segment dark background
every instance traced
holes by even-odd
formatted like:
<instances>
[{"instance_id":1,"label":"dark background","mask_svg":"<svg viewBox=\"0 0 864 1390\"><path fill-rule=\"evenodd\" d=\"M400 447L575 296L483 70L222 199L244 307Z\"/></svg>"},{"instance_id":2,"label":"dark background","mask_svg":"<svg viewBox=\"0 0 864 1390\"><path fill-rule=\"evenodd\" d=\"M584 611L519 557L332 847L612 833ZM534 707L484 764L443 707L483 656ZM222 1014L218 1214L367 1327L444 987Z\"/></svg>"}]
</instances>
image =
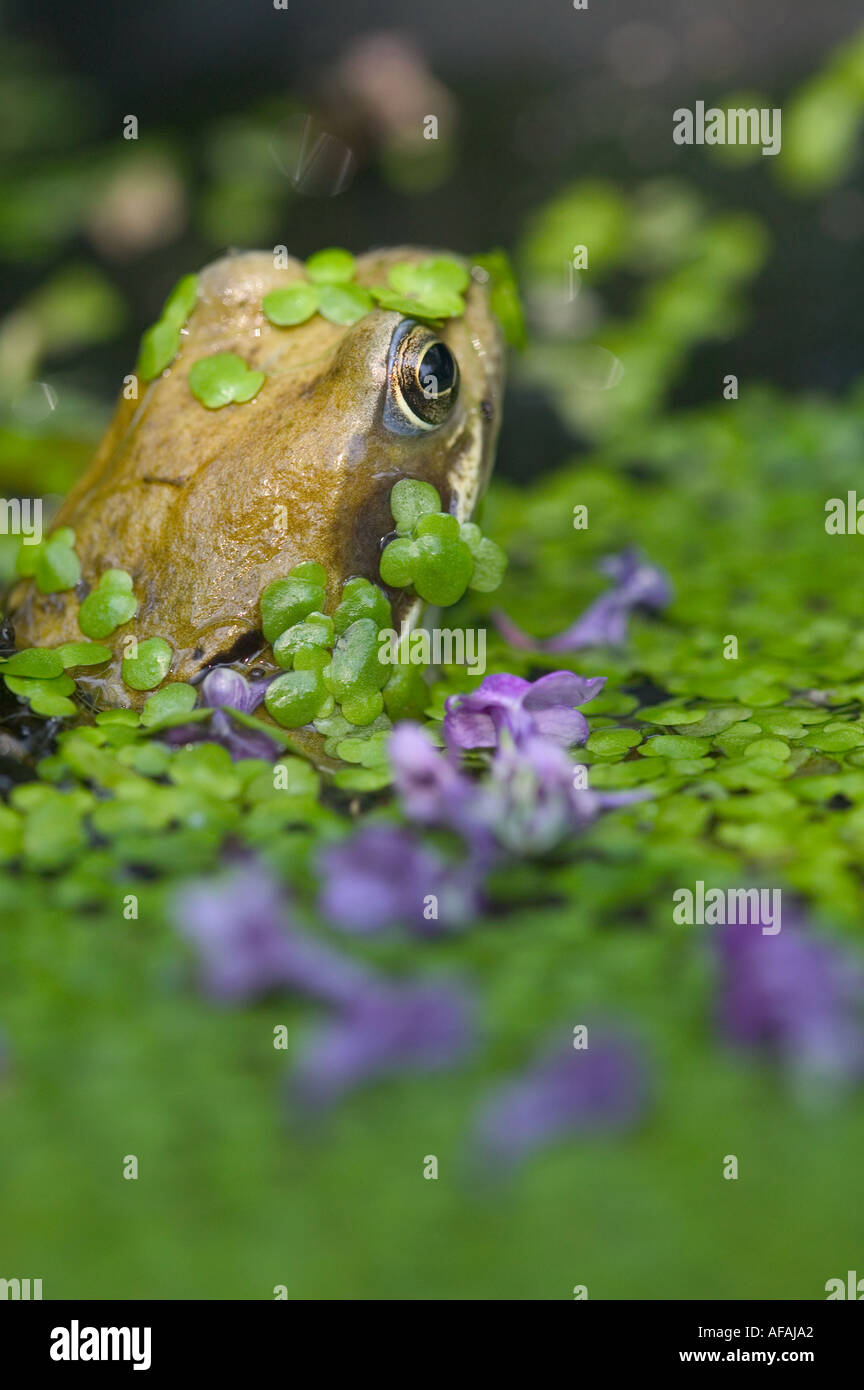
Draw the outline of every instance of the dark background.
<instances>
[{"instance_id":1,"label":"dark background","mask_svg":"<svg viewBox=\"0 0 864 1390\"><path fill-rule=\"evenodd\" d=\"M789 200L766 173L767 160L729 170L671 141L671 110L735 91L760 92L773 107L855 29L862 16L856 0L757 0L644 0L639 4L591 0L588 12L575 12L569 0L442 0L410 6L391 0L320 0L275 11L271 1L155 0L140 6L96 0L80 5L16 1L5 8L8 33L36 43L61 70L86 80L87 141L116 140L125 113L137 114L142 132L170 131L185 141L189 188L201 183L194 153L214 121L288 93L311 110L319 110L328 72L360 36L392 29L414 40L434 76L446 85L458 106L454 169L441 187L411 197L389 185L372 159L363 164L350 188L338 198L300 198L286 203L277 238L301 257L326 244L345 244L355 250L382 243L425 242L468 252L496 244L513 249L531 211L569 180L594 175L613 178L626 188L654 176L681 175L719 205L756 211L769 227L776 245L754 291L753 312L736 348L736 369L751 380L770 379L787 388L842 390L860 371L859 325L864 307L860 233L835 235L830 200ZM174 245L111 270L131 310L127 331L108 346L94 348L81 368L90 390L111 396L142 328L157 311L171 278L211 258L214 250L189 227ZM501 471L515 473L514 456L538 440L549 465L572 447L539 400L517 386L509 399ZM728 362L727 346L709 343L693 352L672 404L690 404L711 397ZM21 267L5 283L6 307L39 281L45 267Z\"/></svg>"}]
</instances>

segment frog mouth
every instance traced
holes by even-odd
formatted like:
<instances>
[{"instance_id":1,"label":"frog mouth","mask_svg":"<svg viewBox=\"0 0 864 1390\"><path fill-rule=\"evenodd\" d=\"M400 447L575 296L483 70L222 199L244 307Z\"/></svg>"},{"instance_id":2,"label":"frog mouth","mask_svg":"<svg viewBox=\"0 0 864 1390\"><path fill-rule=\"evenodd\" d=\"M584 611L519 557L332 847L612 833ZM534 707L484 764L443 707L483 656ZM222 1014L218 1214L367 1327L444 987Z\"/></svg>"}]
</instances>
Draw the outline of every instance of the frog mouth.
<instances>
[{"instance_id":1,"label":"frog mouth","mask_svg":"<svg viewBox=\"0 0 864 1390\"><path fill-rule=\"evenodd\" d=\"M479 408L466 417L465 430L467 437L464 444L460 441L458 460L453 466L448 476L451 493L451 511L460 523L470 521L485 487L487 469L484 465L484 431L481 418L482 412Z\"/></svg>"}]
</instances>

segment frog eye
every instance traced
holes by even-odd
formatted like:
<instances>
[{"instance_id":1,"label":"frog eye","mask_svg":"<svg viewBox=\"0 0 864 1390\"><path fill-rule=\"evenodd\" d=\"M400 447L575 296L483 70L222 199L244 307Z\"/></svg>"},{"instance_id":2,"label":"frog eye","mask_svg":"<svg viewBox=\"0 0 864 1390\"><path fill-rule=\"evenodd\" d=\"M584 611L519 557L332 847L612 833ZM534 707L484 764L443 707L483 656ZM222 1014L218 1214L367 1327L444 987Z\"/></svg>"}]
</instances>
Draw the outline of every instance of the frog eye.
<instances>
[{"instance_id":1,"label":"frog eye","mask_svg":"<svg viewBox=\"0 0 864 1390\"><path fill-rule=\"evenodd\" d=\"M397 329L391 343L388 365L388 387L383 420L388 429L398 434L414 434L438 428L449 416L457 399L459 387L459 369L455 358L447 345L428 327L406 320Z\"/></svg>"}]
</instances>

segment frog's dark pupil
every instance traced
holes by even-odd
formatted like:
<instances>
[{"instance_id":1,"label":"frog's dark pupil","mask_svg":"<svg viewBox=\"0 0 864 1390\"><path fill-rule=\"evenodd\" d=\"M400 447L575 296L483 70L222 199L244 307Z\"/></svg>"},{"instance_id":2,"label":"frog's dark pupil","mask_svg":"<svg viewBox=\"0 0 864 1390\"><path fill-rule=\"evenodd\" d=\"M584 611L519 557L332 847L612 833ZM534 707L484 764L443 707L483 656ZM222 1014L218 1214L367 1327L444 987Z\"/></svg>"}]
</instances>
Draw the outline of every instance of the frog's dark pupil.
<instances>
[{"instance_id":1,"label":"frog's dark pupil","mask_svg":"<svg viewBox=\"0 0 864 1390\"><path fill-rule=\"evenodd\" d=\"M443 342L436 342L428 347L422 356L418 369L418 377L421 387L428 395L443 395L452 388L456 374L455 361L448 347Z\"/></svg>"}]
</instances>

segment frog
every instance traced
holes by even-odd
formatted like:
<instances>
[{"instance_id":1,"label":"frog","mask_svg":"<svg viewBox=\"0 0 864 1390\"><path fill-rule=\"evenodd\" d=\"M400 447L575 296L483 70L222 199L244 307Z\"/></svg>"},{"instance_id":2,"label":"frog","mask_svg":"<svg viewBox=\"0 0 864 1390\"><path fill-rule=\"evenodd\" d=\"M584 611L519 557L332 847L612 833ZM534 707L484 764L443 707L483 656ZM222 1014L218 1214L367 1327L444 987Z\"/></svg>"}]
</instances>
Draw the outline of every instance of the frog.
<instances>
[{"instance_id":1,"label":"frog","mask_svg":"<svg viewBox=\"0 0 864 1390\"><path fill-rule=\"evenodd\" d=\"M43 594L29 577L14 585L7 606L19 648L80 641L78 607L106 572L126 571L139 604L134 618L114 633L112 660L95 673L84 673L78 682L92 708L140 707L148 695L129 689L121 674L125 635L163 638L173 650L169 679L197 685L212 667L277 671L262 632L260 596L268 585L310 561L326 571L328 610L337 603L345 581L359 576L379 585L390 599L395 625L418 622L422 607L415 593L389 589L379 578L380 555L395 526L388 501L395 483L409 477L435 487L443 509L462 523L471 520L490 478L501 414L506 344L481 269L468 277L463 313L430 322L376 302L355 323L336 323L318 314L287 328L271 321L262 307L271 292L309 283L302 260L274 252L242 251L222 256L192 278L194 302L178 334L175 356L150 382L129 376L91 465L58 510L50 531L72 528L82 573L74 590ZM252 389L213 409L190 389L190 373L199 360L228 352L245 361ZM357 256L353 280L360 288L384 285L393 266L426 264L440 254L429 248L399 246Z\"/></svg>"}]
</instances>

